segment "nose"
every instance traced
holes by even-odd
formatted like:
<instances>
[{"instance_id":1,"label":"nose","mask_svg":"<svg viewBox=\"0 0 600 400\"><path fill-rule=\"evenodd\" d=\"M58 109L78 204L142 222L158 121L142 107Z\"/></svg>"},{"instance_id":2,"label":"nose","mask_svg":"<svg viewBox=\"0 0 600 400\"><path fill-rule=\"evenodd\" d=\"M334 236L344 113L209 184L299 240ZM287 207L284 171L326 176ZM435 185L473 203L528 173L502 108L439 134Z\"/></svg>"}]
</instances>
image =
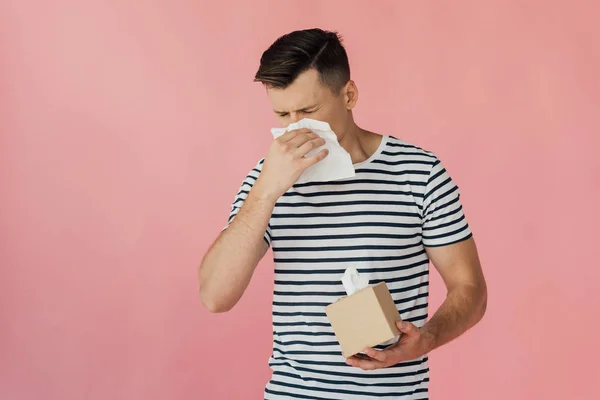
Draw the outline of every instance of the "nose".
<instances>
[{"instance_id":1,"label":"nose","mask_svg":"<svg viewBox=\"0 0 600 400\"><path fill-rule=\"evenodd\" d=\"M290 121L288 122L293 123L298 122L301 118L300 113L296 112L291 112L290 115Z\"/></svg>"}]
</instances>

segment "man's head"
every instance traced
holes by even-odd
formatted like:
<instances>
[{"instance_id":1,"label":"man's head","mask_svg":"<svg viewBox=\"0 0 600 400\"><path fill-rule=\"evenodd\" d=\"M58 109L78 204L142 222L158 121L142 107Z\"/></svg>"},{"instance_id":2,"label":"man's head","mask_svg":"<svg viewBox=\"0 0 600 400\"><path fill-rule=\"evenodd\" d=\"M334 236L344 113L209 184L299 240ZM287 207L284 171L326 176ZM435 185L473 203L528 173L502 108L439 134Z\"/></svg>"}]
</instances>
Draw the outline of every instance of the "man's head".
<instances>
[{"instance_id":1,"label":"man's head","mask_svg":"<svg viewBox=\"0 0 600 400\"><path fill-rule=\"evenodd\" d=\"M281 125L286 126L303 118L311 118L329 122L336 133L345 131L350 123L353 123L351 111L358 98L358 92L354 83L350 79L350 69L346 52L337 33L314 29L295 31L278 38L263 54L254 80L265 85L274 110Z\"/></svg>"}]
</instances>

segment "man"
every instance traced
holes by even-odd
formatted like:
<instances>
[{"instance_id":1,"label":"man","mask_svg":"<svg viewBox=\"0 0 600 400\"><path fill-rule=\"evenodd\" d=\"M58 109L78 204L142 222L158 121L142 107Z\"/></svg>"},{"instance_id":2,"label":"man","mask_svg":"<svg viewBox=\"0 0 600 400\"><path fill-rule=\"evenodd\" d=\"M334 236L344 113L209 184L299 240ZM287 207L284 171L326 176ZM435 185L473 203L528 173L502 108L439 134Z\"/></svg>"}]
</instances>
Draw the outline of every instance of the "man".
<instances>
[{"instance_id":1,"label":"man","mask_svg":"<svg viewBox=\"0 0 600 400\"><path fill-rule=\"evenodd\" d=\"M485 312L487 292L474 241L461 206L458 190L436 155L391 136L381 135L357 127L352 112L358 100L358 89L351 79L347 55L336 33L312 29L293 32L281 37L264 52L255 80L264 84L276 115L282 127L307 117L328 122L342 146L351 156L357 176L345 180L295 184L303 171L327 156L326 150L305 158L311 150L323 145L325 141L307 129L290 131L274 141L267 154L248 175L234 201L228 224L204 257L199 272L201 300L211 312L223 312L231 309L243 294L258 263L272 244L275 264L275 283L273 307L273 352L269 361L273 374L265 389L265 399L373 399L377 398L424 399L428 397L429 368L427 353L460 335L479 321ZM323 308L345 294L339 278L348 266L354 266L372 282L386 282L403 320L396 325L402 334L398 342L386 348L366 348L364 353L344 359ZM447 297L435 314L427 321L429 261L440 273L447 288Z\"/></svg>"}]
</instances>

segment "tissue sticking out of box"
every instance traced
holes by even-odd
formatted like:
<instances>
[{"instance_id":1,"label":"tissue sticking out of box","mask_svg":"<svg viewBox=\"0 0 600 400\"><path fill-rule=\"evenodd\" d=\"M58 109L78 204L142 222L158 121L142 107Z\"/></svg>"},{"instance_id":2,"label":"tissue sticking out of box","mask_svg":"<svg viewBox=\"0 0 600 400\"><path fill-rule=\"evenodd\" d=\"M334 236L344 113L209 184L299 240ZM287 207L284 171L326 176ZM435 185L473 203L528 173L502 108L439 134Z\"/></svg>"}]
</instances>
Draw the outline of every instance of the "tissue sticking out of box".
<instances>
[{"instance_id":1,"label":"tissue sticking out of box","mask_svg":"<svg viewBox=\"0 0 600 400\"><path fill-rule=\"evenodd\" d=\"M369 281L366 277L362 276L358 273L357 269L353 267L348 267L345 271L344 275L343 275L341 280L348 296L349 296L362 289L368 287Z\"/></svg>"}]
</instances>

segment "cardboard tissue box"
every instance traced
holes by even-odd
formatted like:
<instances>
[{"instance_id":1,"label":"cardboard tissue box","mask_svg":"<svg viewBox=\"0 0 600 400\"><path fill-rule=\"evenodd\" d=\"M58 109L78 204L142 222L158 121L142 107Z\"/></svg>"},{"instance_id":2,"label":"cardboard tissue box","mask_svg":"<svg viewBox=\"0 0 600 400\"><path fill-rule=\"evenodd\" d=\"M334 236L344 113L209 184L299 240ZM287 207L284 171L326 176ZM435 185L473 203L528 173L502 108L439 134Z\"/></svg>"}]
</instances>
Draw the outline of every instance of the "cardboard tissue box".
<instances>
[{"instance_id":1,"label":"cardboard tissue box","mask_svg":"<svg viewBox=\"0 0 600 400\"><path fill-rule=\"evenodd\" d=\"M377 345L391 344L398 340L400 333L395 325L401 318L385 282L369 286L367 279L359 275L355 268L348 268L342 278L342 282L346 291L347 295L326 307L325 311L333 329L336 337L342 349L342 353L345 358L362 352L365 347L373 347Z\"/></svg>"}]
</instances>

